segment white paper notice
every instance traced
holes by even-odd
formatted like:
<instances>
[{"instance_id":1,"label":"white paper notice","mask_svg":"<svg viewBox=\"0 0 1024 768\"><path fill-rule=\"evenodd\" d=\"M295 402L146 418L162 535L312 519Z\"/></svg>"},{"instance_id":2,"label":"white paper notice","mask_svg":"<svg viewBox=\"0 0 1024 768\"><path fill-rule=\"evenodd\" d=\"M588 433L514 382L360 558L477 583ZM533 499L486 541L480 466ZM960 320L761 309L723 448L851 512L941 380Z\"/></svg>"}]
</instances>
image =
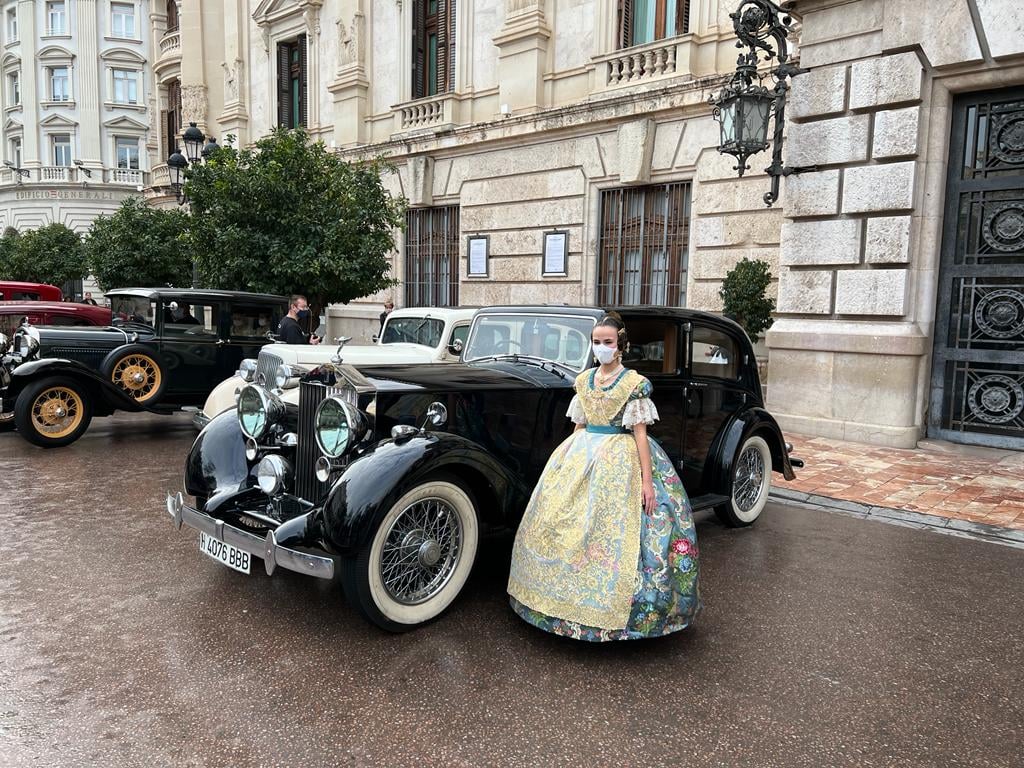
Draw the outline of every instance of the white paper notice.
<instances>
[{"instance_id":1,"label":"white paper notice","mask_svg":"<svg viewBox=\"0 0 1024 768\"><path fill-rule=\"evenodd\" d=\"M474 238L469 240L469 275L487 275L487 238Z\"/></svg>"},{"instance_id":2,"label":"white paper notice","mask_svg":"<svg viewBox=\"0 0 1024 768\"><path fill-rule=\"evenodd\" d=\"M566 233L548 233L545 237L544 270L544 274L563 274L566 270L566 245L567 237Z\"/></svg>"}]
</instances>

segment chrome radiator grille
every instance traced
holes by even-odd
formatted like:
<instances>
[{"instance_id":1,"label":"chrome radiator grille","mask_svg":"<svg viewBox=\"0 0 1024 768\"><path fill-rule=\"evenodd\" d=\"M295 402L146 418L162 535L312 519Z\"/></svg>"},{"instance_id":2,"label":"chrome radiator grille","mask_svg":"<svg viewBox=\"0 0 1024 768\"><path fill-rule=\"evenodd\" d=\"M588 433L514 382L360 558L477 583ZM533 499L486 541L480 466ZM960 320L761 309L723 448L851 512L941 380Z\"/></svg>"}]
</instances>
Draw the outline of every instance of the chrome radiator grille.
<instances>
[{"instance_id":1,"label":"chrome radiator grille","mask_svg":"<svg viewBox=\"0 0 1024 768\"><path fill-rule=\"evenodd\" d=\"M303 499L314 502L320 501L329 488L329 484L318 481L315 475L315 465L321 453L316 441L314 429L316 412L321 402L334 392L333 388L317 383L301 382L299 386L300 390L298 424L298 444L296 454L296 495Z\"/></svg>"},{"instance_id":2,"label":"chrome radiator grille","mask_svg":"<svg viewBox=\"0 0 1024 768\"><path fill-rule=\"evenodd\" d=\"M261 349L258 356L256 375L255 382L271 389L274 386L275 376L278 366L282 364L282 359L278 356L265 350Z\"/></svg>"}]
</instances>

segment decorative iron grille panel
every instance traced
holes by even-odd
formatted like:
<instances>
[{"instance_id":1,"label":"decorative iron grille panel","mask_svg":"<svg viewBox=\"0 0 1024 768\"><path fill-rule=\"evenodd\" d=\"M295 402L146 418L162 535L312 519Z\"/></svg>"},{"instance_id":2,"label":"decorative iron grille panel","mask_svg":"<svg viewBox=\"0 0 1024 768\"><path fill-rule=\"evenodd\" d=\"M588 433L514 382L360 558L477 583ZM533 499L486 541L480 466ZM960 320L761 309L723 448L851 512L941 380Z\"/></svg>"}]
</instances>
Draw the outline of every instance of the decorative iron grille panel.
<instances>
[{"instance_id":1,"label":"decorative iron grille panel","mask_svg":"<svg viewBox=\"0 0 1024 768\"><path fill-rule=\"evenodd\" d=\"M1024 449L1024 90L1012 90L969 95L958 100L954 112L935 339L929 433L946 439L1020 449Z\"/></svg>"},{"instance_id":2,"label":"decorative iron grille panel","mask_svg":"<svg viewBox=\"0 0 1024 768\"><path fill-rule=\"evenodd\" d=\"M653 304L665 306L685 306L691 185L686 182L647 187L607 190L601 194L601 235L598 280L598 304Z\"/></svg>"},{"instance_id":3,"label":"decorative iron grille panel","mask_svg":"<svg viewBox=\"0 0 1024 768\"><path fill-rule=\"evenodd\" d=\"M405 243L405 306L457 306L459 281L459 206L408 210Z\"/></svg>"}]
</instances>

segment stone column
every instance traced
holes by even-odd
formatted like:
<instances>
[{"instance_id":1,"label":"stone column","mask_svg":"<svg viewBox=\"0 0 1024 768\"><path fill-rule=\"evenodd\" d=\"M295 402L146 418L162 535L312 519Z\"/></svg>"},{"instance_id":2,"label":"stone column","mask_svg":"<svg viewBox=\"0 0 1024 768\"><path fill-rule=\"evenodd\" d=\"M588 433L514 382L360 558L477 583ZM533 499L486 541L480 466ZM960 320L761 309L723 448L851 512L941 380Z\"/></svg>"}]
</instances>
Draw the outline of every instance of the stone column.
<instances>
[{"instance_id":1,"label":"stone column","mask_svg":"<svg viewBox=\"0 0 1024 768\"><path fill-rule=\"evenodd\" d=\"M202 20L202 0L181 0L179 21L181 46L181 72L183 129L187 127L189 122L195 122L204 133L208 135L207 92L204 69L205 57L205 45Z\"/></svg>"},{"instance_id":2,"label":"stone column","mask_svg":"<svg viewBox=\"0 0 1024 768\"><path fill-rule=\"evenodd\" d=\"M223 108L217 120L220 125L221 135L217 139L222 144L226 144L227 135L235 136L237 146L245 146L248 141L247 80L245 40L245 28L248 18L245 12L246 4L235 1L225 2L223 19L224 33L224 52L221 66L223 73Z\"/></svg>"},{"instance_id":3,"label":"stone column","mask_svg":"<svg viewBox=\"0 0 1024 768\"><path fill-rule=\"evenodd\" d=\"M21 42L21 93L22 105L21 116L23 128L22 135L22 167L33 168L49 162L40 162L40 133L38 128L40 117L38 95L40 91L39 85L40 71L36 63L37 44L38 36L36 18L36 5L34 0L18 0L18 18L19 38Z\"/></svg>"},{"instance_id":4,"label":"stone column","mask_svg":"<svg viewBox=\"0 0 1024 768\"><path fill-rule=\"evenodd\" d=\"M545 106L543 78L547 70L548 46L552 33L546 22L543 0L506 0L506 15L505 24L493 40L499 51L499 104L508 106L509 111L514 114L536 112Z\"/></svg>"},{"instance_id":5,"label":"stone column","mask_svg":"<svg viewBox=\"0 0 1024 768\"><path fill-rule=\"evenodd\" d=\"M367 20L363 8L363 0L342 0L333 31L337 36L337 54L333 78L326 89L333 94L334 139L338 146L347 147L365 143L367 137L365 123L367 112L369 85L367 74Z\"/></svg>"},{"instance_id":6,"label":"stone column","mask_svg":"<svg viewBox=\"0 0 1024 768\"><path fill-rule=\"evenodd\" d=\"M101 120L100 115L102 96L106 84L99 66L98 53L98 43L101 34L97 27L97 0L79 0L76 4L78 55L75 60L73 91L79 122L79 132L75 148L77 158L101 177L103 164L100 131ZM86 152L95 153L95 157L85 157Z\"/></svg>"}]
</instances>

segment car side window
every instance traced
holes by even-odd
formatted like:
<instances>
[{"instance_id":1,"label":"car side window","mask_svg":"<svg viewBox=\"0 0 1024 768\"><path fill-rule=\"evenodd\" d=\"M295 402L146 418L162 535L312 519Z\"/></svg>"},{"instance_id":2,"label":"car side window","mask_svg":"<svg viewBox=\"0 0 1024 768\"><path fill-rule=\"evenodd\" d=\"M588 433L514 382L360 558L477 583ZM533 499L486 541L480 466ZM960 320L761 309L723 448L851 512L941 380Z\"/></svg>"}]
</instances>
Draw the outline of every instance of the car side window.
<instances>
[{"instance_id":1,"label":"car side window","mask_svg":"<svg viewBox=\"0 0 1024 768\"><path fill-rule=\"evenodd\" d=\"M622 362L626 366L644 374L675 373L679 370L679 324L675 319L643 318L630 318L627 322L630 346L623 356Z\"/></svg>"},{"instance_id":2,"label":"car side window","mask_svg":"<svg viewBox=\"0 0 1024 768\"><path fill-rule=\"evenodd\" d=\"M739 378L738 349L735 340L727 334L719 330L695 325L692 334L691 370L694 376L709 378L715 378L735 381Z\"/></svg>"},{"instance_id":3,"label":"car side window","mask_svg":"<svg viewBox=\"0 0 1024 768\"><path fill-rule=\"evenodd\" d=\"M464 324L458 325L453 328L449 342L449 345L459 341L465 346L468 336L470 327L468 323Z\"/></svg>"},{"instance_id":4,"label":"car side window","mask_svg":"<svg viewBox=\"0 0 1024 768\"><path fill-rule=\"evenodd\" d=\"M82 318L60 315L52 315L45 323L52 326L86 326L91 324Z\"/></svg>"},{"instance_id":5,"label":"car side window","mask_svg":"<svg viewBox=\"0 0 1024 768\"><path fill-rule=\"evenodd\" d=\"M264 338L267 332L277 325L273 323L273 310L269 307L248 307L235 305L230 312L230 318L229 333L231 338L245 339Z\"/></svg>"},{"instance_id":6,"label":"car side window","mask_svg":"<svg viewBox=\"0 0 1024 768\"><path fill-rule=\"evenodd\" d=\"M172 301L164 305L163 311L164 317L163 336L168 337L195 337L218 336L217 328L219 315L217 304L195 303Z\"/></svg>"}]
</instances>

